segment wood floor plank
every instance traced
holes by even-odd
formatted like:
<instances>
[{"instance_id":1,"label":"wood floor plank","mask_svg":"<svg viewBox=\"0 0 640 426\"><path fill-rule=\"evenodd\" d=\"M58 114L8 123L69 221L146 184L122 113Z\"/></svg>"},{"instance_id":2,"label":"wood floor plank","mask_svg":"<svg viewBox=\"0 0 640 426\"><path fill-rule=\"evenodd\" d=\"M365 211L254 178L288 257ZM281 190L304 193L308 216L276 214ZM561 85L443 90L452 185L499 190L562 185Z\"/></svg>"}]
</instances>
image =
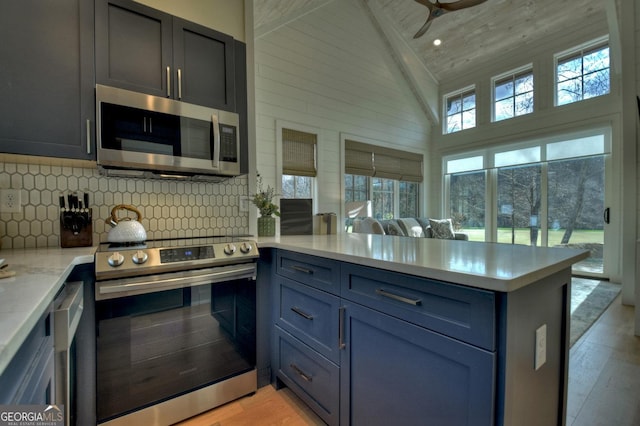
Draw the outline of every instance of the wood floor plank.
<instances>
[{"instance_id":1,"label":"wood floor plank","mask_svg":"<svg viewBox=\"0 0 640 426\"><path fill-rule=\"evenodd\" d=\"M592 327L572 349L570 354L567 425L572 426L635 426L640 425L640 337L634 336L634 308L622 305L619 296Z\"/></svg>"}]
</instances>

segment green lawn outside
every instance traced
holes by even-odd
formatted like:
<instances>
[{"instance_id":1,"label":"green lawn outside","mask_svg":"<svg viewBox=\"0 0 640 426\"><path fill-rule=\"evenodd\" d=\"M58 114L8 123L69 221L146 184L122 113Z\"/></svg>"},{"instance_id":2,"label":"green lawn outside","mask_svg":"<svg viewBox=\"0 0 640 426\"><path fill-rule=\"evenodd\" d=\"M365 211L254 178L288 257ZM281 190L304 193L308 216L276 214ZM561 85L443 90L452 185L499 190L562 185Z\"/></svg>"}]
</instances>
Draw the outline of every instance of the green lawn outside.
<instances>
[{"instance_id":1,"label":"green lawn outside","mask_svg":"<svg viewBox=\"0 0 640 426\"><path fill-rule=\"evenodd\" d=\"M603 243L603 230L575 230L572 234L569 244L586 243ZM517 228L515 231L515 243L518 244L530 245L530 232L529 228ZM458 232L468 233L470 241L484 241L485 237L485 232L484 228L481 229L473 228L462 229ZM559 244L564 234L564 230L549 230L548 246L552 247ZM511 238L512 232L511 228L498 228L498 242L503 243L511 243ZM538 233L538 245L540 245L541 239L541 232Z\"/></svg>"}]
</instances>

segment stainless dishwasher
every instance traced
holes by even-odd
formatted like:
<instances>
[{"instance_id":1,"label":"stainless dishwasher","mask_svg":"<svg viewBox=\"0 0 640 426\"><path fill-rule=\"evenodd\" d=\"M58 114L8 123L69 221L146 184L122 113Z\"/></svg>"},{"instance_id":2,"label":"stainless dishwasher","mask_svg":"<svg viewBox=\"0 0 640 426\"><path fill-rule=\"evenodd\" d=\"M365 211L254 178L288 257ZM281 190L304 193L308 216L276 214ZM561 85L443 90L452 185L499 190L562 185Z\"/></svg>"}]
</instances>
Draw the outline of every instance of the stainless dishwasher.
<instances>
[{"instance_id":1,"label":"stainless dishwasher","mask_svg":"<svg viewBox=\"0 0 640 426\"><path fill-rule=\"evenodd\" d=\"M66 426L75 425L75 406L77 383L75 366L76 362L75 336L84 308L83 282L67 282L54 300L54 336L55 358L55 395L54 400L57 406L64 405L64 417Z\"/></svg>"}]
</instances>

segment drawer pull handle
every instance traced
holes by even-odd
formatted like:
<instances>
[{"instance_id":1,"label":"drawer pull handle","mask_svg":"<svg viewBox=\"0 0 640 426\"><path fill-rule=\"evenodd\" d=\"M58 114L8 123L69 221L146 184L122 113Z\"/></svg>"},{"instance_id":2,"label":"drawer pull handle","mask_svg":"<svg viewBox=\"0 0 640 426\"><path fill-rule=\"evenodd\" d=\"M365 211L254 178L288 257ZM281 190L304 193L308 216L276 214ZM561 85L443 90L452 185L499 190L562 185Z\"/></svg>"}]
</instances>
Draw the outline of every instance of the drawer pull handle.
<instances>
[{"instance_id":1,"label":"drawer pull handle","mask_svg":"<svg viewBox=\"0 0 640 426\"><path fill-rule=\"evenodd\" d=\"M294 364L293 363L289 365L302 379L308 382L312 382L313 378L310 376L306 374L298 367Z\"/></svg>"},{"instance_id":2,"label":"drawer pull handle","mask_svg":"<svg viewBox=\"0 0 640 426\"><path fill-rule=\"evenodd\" d=\"M296 271L308 274L313 274L313 270L311 269L310 269L295 265L294 265L290 268Z\"/></svg>"},{"instance_id":3,"label":"drawer pull handle","mask_svg":"<svg viewBox=\"0 0 640 426\"><path fill-rule=\"evenodd\" d=\"M398 295L394 294L382 289L377 289L376 294L392 299L398 301L415 306L417 306L421 305L421 299L412 299L408 298Z\"/></svg>"},{"instance_id":4,"label":"drawer pull handle","mask_svg":"<svg viewBox=\"0 0 640 426\"><path fill-rule=\"evenodd\" d=\"M343 349L346 347L344 331L345 327L345 307L340 307L339 310L339 338L338 347L339 349Z\"/></svg>"},{"instance_id":5,"label":"drawer pull handle","mask_svg":"<svg viewBox=\"0 0 640 426\"><path fill-rule=\"evenodd\" d=\"M291 310L302 317L308 320L313 320L314 318L313 316L303 311L299 308L294 306L295 307L291 307Z\"/></svg>"}]
</instances>

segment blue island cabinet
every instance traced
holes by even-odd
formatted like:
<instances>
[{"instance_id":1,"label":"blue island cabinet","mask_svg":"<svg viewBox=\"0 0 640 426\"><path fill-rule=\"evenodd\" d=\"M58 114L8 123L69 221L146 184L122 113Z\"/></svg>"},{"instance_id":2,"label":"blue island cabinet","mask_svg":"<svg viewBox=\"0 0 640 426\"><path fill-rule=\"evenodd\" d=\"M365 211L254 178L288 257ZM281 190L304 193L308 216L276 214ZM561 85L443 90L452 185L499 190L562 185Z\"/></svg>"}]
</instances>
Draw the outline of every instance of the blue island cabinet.
<instances>
[{"instance_id":1,"label":"blue island cabinet","mask_svg":"<svg viewBox=\"0 0 640 426\"><path fill-rule=\"evenodd\" d=\"M494 332L495 303L493 293L396 273L344 263L341 267L341 294L343 301L344 350L341 359L341 425L493 425L494 421L496 358Z\"/></svg>"},{"instance_id":2,"label":"blue island cabinet","mask_svg":"<svg viewBox=\"0 0 640 426\"><path fill-rule=\"evenodd\" d=\"M277 249L272 285L274 314L272 354L273 380L288 386L329 425L465 425L528 426L565 424L568 360L569 289L570 268L541 273L536 281L507 292L493 291L369 266ZM546 329L544 359L537 359L537 329Z\"/></svg>"}]
</instances>

